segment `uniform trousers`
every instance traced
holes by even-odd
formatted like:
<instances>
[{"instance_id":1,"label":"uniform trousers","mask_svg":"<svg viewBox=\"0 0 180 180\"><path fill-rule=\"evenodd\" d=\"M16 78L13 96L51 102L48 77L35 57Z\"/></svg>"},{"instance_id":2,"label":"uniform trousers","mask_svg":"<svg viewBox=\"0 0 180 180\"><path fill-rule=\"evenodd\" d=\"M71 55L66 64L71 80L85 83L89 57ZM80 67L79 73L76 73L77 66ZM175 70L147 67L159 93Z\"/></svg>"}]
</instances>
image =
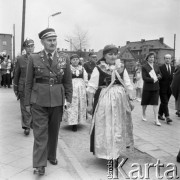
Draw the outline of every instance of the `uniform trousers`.
<instances>
[{"instance_id":1,"label":"uniform trousers","mask_svg":"<svg viewBox=\"0 0 180 180\"><path fill-rule=\"evenodd\" d=\"M64 106L50 107L43 107L36 104L31 105L31 110L33 122L34 145L33 150L33 166L34 168L43 166L46 167L47 165L47 159L54 160L56 159L56 154L58 139L59 130L60 126L60 122L62 121L63 107Z\"/></svg>"},{"instance_id":2,"label":"uniform trousers","mask_svg":"<svg viewBox=\"0 0 180 180\"><path fill-rule=\"evenodd\" d=\"M169 117L169 113L168 104L171 94L171 92L160 92L160 98L161 104L160 102L159 110L158 114L161 116L165 115L165 117Z\"/></svg>"},{"instance_id":3,"label":"uniform trousers","mask_svg":"<svg viewBox=\"0 0 180 180\"><path fill-rule=\"evenodd\" d=\"M26 110L24 103L25 99L24 94L23 92L19 92L20 100L21 115L21 124L23 129L30 128L30 127L32 120L31 114L28 112Z\"/></svg>"}]
</instances>

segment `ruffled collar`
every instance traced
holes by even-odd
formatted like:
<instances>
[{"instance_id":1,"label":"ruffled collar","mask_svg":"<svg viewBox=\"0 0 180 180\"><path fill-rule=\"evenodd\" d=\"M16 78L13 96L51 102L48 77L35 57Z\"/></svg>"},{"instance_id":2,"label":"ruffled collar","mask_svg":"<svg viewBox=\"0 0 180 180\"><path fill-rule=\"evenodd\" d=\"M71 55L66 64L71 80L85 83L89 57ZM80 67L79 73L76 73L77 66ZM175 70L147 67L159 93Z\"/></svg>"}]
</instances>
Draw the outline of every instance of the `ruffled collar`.
<instances>
[{"instance_id":1,"label":"ruffled collar","mask_svg":"<svg viewBox=\"0 0 180 180\"><path fill-rule=\"evenodd\" d=\"M76 74L74 75L79 76L81 73L82 75L83 67L80 65L79 65L76 67L75 67L71 65L70 64L72 74Z\"/></svg>"},{"instance_id":2,"label":"ruffled collar","mask_svg":"<svg viewBox=\"0 0 180 180\"><path fill-rule=\"evenodd\" d=\"M114 65L110 65L106 63L103 61L102 60L98 66L102 71L108 74L112 74L112 71L116 69L116 66Z\"/></svg>"}]
</instances>

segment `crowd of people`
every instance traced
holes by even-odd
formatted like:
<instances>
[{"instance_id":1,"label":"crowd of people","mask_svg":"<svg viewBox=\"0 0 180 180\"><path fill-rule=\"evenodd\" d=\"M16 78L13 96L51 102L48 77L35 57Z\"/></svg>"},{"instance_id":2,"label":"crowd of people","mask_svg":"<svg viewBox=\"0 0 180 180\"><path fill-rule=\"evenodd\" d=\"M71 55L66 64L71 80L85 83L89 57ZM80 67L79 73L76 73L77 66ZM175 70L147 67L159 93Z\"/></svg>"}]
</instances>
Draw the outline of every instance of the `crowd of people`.
<instances>
[{"instance_id":1,"label":"crowd of people","mask_svg":"<svg viewBox=\"0 0 180 180\"><path fill-rule=\"evenodd\" d=\"M9 55L1 54L0 57L0 88L2 87L7 88L5 87L10 88L11 88L12 82L13 72L12 74L13 70L13 64L11 60Z\"/></svg>"},{"instance_id":2,"label":"crowd of people","mask_svg":"<svg viewBox=\"0 0 180 180\"><path fill-rule=\"evenodd\" d=\"M165 63L160 67L154 63L156 56L154 52L150 52L146 57L147 64L141 66L138 62L135 70L135 74L132 83L128 73L118 55L118 48L114 45L106 45L103 49L103 54L101 59L97 60L96 54L92 52L89 53L89 60L82 65L81 59L77 54L73 54L69 57L67 54L56 51L57 45L57 36L55 30L51 28L47 28L39 33L39 38L44 49L38 53L34 53L34 41L31 39L26 39L23 45L26 53L18 58L14 73L13 85L15 94L20 101L21 113L21 124L27 137L33 128L34 141L33 154L33 164L34 172L40 175L44 175L48 160L53 165L57 165L56 151L58 142L58 137L61 121L64 120L68 125L72 127L72 131L77 132L78 128L78 124L85 122L89 113L92 117L90 135L90 150L96 157L114 161L116 171L118 167L118 157L129 149L133 149L134 144L133 133L132 113L133 107L132 101L133 99L133 83L136 90L136 99L141 102L142 108L142 120L147 122L146 115L146 109L148 105L153 105L154 117L154 125L161 126L159 120L165 120L168 124L173 121L169 118L168 103L171 93L176 97L177 110L178 115L180 115L180 106L178 102L180 98L180 91L179 86L175 81L179 80L180 68L175 69L171 64L171 55L165 55ZM161 103L158 112L159 97L160 96Z\"/></svg>"}]
</instances>

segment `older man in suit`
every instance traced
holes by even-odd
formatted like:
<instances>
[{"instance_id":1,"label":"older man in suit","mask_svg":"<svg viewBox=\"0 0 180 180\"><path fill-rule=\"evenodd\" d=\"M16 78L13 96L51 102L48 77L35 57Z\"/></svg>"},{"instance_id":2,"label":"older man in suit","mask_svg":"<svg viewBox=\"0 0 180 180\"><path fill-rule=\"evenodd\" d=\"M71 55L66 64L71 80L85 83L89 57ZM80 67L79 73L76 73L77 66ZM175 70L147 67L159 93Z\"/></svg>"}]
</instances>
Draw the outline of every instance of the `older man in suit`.
<instances>
[{"instance_id":1,"label":"older man in suit","mask_svg":"<svg viewBox=\"0 0 180 180\"><path fill-rule=\"evenodd\" d=\"M173 120L169 117L169 113L168 104L169 100L172 93L171 91L171 87L170 87L173 77L174 69L175 69L171 64L172 58L170 54L166 54L164 57L164 64L160 66L160 69L162 76L161 80L159 81L160 89L159 94L160 92L160 98L161 104L160 102L159 110L158 114L159 114L158 118L161 120L165 120L168 125ZM163 116L164 114L165 118Z\"/></svg>"},{"instance_id":2,"label":"older man in suit","mask_svg":"<svg viewBox=\"0 0 180 180\"><path fill-rule=\"evenodd\" d=\"M33 151L33 166L35 169L34 173L36 173L40 175L44 175L47 164L47 159L52 165L57 165L56 152L58 140L58 135L63 112L63 106L66 98L67 103L66 105L68 109L72 100L72 79L69 59L66 55L62 53L58 53L56 49L57 45L57 36L54 29L48 28L39 33L39 37L43 46L44 46L44 50L38 53L30 55L27 71L25 91L25 101L26 109L30 112L30 106L33 119L34 146Z\"/></svg>"},{"instance_id":3,"label":"older man in suit","mask_svg":"<svg viewBox=\"0 0 180 180\"><path fill-rule=\"evenodd\" d=\"M24 133L25 135L29 135L30 131L30 126L32 121L31 114L28 112L27 112L24 104L25 92L24 93L25 87L25 81L27 66L28 62L28 58L30 54L34 52L34 41L31 39L26 39L23 44L23 48L24 48L26 52L27 53L17 58L16 67L14 73L13 86L15 95L17 96L17 99L20 99L21 117L21 121L22 129L24 129Z\"/></svg>"}]
</instances>

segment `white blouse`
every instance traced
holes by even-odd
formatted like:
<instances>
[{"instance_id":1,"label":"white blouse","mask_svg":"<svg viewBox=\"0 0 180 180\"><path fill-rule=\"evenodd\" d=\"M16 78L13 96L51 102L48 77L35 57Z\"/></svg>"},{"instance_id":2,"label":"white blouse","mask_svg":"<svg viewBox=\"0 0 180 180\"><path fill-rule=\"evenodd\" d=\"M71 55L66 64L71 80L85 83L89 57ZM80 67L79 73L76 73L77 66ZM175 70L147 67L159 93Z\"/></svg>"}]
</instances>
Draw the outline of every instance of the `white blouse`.
<instances>
[{"instance_id":1,"label":"white blouse","mask_svg":"<svg viewBox=\"0 0 180 180\"><path fill-rule=\"evenodd\" d=\"M94 94L97 89L98 89L99 79L99 72L97 68L98 67L95 67L91 75L91 77L88 83L87 91ZM124 85L125 83L127 89L131 91L132 89L133 91L133 86L132 86L130 78L126 69L125 68L123 73L123 77Z\"/></svg>"}]
</instances>

